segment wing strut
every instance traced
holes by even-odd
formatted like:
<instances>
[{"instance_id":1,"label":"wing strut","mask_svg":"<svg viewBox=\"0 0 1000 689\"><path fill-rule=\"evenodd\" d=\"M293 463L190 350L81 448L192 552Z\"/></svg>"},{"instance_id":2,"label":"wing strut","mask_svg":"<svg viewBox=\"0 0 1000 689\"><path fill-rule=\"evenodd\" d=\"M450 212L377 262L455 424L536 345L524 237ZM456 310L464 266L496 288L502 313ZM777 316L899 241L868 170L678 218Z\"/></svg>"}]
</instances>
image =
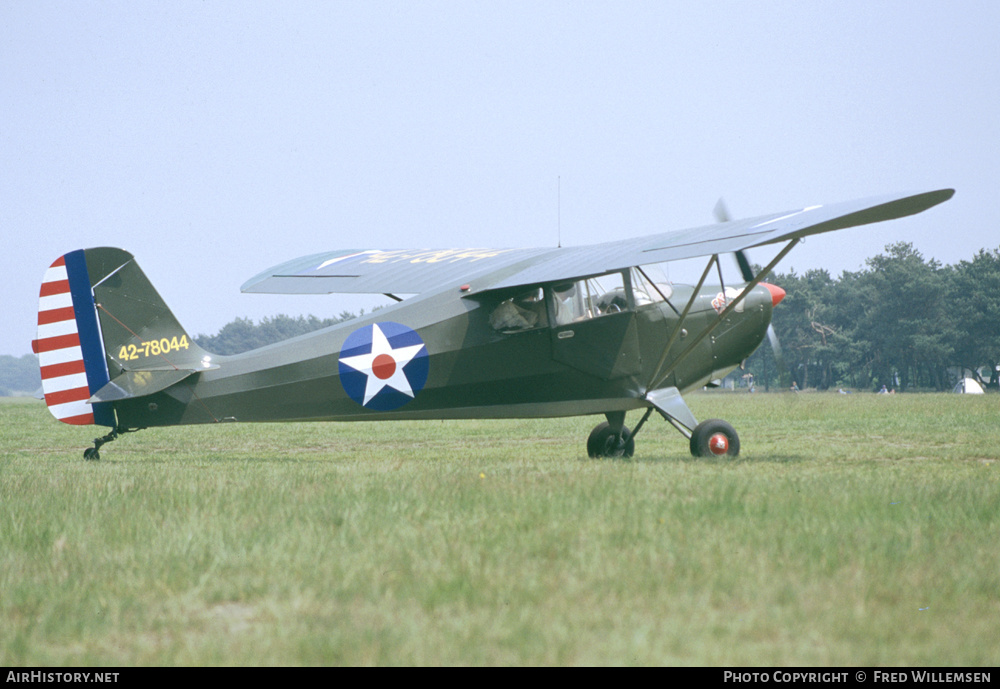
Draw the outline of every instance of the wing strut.
<instances>
[{"instance_id":1,"label":"wing strut","mask_svg":"<svg viewBox=\"0 0 1000 689\"><path fill-rule=\"evenodd\" d=\"M661 374L660 369L663 365L674 341L705 279L713 264L718 262L718 254L713 254L688 304L685 308L677 325L665 349L655 373L646 389L652 390L657 388L695 348L703 339L713 332L746 296L753 288L757 286L784 257L799 243L800 237L789 242L765 268L759 272L733 301L727 304L724 310L718 316L714 322L696 336L688 345Z\"/></svg>"},{"instance_id":2,"label":"wing strut","mask_svg":"<svg viewBox=\"0 0 1000 689\"><path fill-rule=\"evenodd\" d=\"M714 263L718 263L718 254L713 254L710 259L691 295L685 307L679 316L678 322L667 341L660 359L655 369L649 385L647 385L647 390L655 389L654 382L661 379L659 374L665 362L670 350L681 331L683 324L701 289ZM669 372L663 376L664 379Z\"/></svg>"}]
</instances>

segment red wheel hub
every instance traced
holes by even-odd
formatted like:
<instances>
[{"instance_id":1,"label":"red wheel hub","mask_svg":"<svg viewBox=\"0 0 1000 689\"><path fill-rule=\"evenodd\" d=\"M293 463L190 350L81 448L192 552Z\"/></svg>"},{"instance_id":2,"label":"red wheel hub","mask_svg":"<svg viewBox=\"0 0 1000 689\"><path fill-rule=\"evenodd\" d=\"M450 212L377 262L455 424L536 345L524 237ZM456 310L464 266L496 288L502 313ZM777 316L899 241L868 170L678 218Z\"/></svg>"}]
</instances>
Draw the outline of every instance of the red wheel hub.
<instances>
[{"instance_id":1,"label":"red wheel hub","mask_svg":"<svg viewBox=\"0 0 1000 689\"><path fill-rule=\"evenodd\" d=\"M719 432L712 435L710 438L708 443L710 451L715 455L719 456L727 454L729 447L729 438L723 433Z\"/></svg>"}]
</instances>

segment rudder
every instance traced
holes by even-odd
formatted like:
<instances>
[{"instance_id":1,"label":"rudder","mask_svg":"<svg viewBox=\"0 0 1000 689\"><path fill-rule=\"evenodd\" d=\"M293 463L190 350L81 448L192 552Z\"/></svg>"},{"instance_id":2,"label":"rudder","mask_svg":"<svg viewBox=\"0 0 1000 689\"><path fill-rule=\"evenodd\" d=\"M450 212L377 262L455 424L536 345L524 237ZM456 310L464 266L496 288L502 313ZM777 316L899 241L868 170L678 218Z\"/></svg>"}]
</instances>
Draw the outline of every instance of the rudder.
<instances>
[{"instance_id":1,"label":"rudder","mask_svg":"<svg viewBox=\"0 0 1000 689\"><path fill-rule=\"evenodd\" d=\"M116 422L113 405L87 402L93 394L110 381L84 250L77 250L60 257L47 269L40 289L37 338L33 341L33 351L38 355L44 396L50 412L59 420L72 425L94 424L114 427Z\"/></svg>"}]
</instances>

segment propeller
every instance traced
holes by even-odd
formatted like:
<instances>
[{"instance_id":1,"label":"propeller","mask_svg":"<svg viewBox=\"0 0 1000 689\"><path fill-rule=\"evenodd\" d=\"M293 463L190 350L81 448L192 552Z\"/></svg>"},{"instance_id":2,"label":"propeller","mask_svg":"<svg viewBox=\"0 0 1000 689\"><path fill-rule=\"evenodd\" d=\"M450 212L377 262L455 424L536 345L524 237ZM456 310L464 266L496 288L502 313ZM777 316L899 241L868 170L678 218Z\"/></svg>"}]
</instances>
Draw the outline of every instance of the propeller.
<instances>
[{"instance_id":1,"label":"propeller","mask_svg":"<svg viewBox=\"0 0 1000 689\"><path fill-rule=\"evenodd\" d=\"M782 387L787 389L790 385L791 376L783 356L782 349L772 323L768 323L767 336L772 349L778 370ZM748 283L756 277L744 250L737 250L734 255L744 281ZM725 203L720 197L713 210L714 215L718 223L730 222L732 218ZM777 305L785 295L785 291L779 287L766 283L760 283L771 292L773 307Z\"/></svg>"}]
</instances>

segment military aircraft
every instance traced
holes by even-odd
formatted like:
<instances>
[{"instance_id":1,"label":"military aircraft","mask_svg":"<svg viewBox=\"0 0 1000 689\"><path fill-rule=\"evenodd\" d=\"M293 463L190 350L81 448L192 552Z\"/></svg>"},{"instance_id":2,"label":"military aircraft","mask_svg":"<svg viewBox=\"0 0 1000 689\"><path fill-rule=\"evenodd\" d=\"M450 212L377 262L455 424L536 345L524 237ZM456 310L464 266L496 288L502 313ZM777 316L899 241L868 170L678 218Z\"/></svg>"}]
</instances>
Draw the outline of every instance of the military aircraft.
<instances>
[{"instance_id":1,"label":"military aircraft","mask_svg":"<svg viewBox=\"0 0 1000 689\"><path fill-rule=\"evenodd\" d=\"M737 368L761 343L784 291L762 279L805 236L917 214L949 199L955 191L945 189L808 208L668 233L572 248L344 250L308 256L272 267L242 285L247 293L382 293L400 302L348 322L238 355L220 356L201 349L179 323L130 254L118 248L90 248L64 254L47 269L41 288L37 338L32 347L39 357L45 402L60 422L110 427L83 455L98 460L101 446L125 433L150 427L229 422L516 418L604 415L586 442L591 457L632 456L636 435L655 410L687 438L693 456L738 455L741 441L731 425L717 418L698 422L681 396ZM657 264L700 257L707 261L696 285L669 284L654 268ZM785 244L764 269L754 276L744 251L755 247ZM744 280L728 285L723 278L719 255L736 254ZM645 410L633 429L625 425L627 412Z\"/></svg>"}]
</instances>

